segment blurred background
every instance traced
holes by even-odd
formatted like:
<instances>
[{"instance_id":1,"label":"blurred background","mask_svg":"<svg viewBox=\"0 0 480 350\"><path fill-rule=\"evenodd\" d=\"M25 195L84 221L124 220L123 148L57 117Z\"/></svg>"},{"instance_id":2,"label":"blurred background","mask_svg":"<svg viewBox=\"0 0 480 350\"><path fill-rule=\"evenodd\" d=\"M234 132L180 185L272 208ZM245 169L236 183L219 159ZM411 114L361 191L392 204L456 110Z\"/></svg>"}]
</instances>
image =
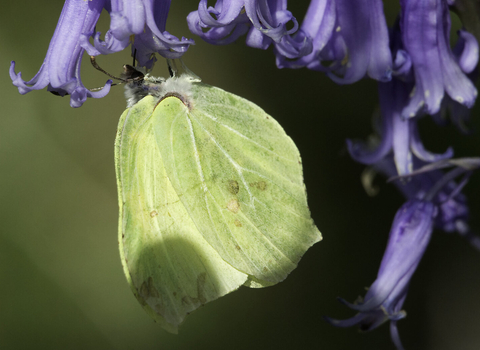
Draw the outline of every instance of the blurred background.
<instances>
[{"instance_id":1,"label":"blurred background","mask_svg":"<svg viewBox=\"0 0 480 350\"><path fill-rule=\"evenodd\" d=\"M356 329L336 329L322 319L323 314L340 319L353 316L354 312L336 301L337 295L353 302L375 280L394 214L404 200L382 177L375 181L381 190L376 197L368 197L359 179L364 167L350 160L345 147L345 138L366 138L371 132L371 117L378 106L376 82L365 80L350 86L338 86L320 73L303 70L278 70L271 50L263 51L246 47L243 39L229 46L217 47L202 42L199 37L184 57L185 64L208 84L217 86L255 102L276 119L296 143L302 156L311 215L325 238L307 252L296 270L283 282L273 287L262 289L243 288L203 307L189 316L177 336L167 333L151 320L136 301L123 274L117 246L117 220L118 210L113 152L113 146L118 120L126 105L122 87L115 87L105 99L90 99L79 109L69 107L69 97L61 98L42 90L21 96L8 77L9 61L15 60L26 81L35 75L42 63L63 5L61 1L4 2L0 14L0 88L2 109L0 120L0 348L5 349L314 349L393 349L387 324L370 333L361 333ZM406 349L480 349L480 254L458 236L435 231L430 245L412 281L404 308L409 316L398 323L401 337ZM440 128L427 118L421 122L421 134L428 150L442 152L451 144L458 156L480 156L479 134L461 135L454 127ZM198 1L173 1L166 29L177 36L194 37L187 29L185 17L198 6ZM480 226L480 174L475 174L466 188L472 214L471 225L477 232ZM128 51L96 59L111 74L121 73L123 64L132 62ZM84 57L82 75L86 87L102 86L108 78L91 67L88 57ZM309 2L292 2L290 8L300 21ZM472 110L471 128L478 131L480 120L479 105ZM385 9L391 25L400 6L396 3ZM153 75L167 75L166 64L160 58ZM97 29L105 33L110 22L105 12Z\"/></svg>"}]
</instances>

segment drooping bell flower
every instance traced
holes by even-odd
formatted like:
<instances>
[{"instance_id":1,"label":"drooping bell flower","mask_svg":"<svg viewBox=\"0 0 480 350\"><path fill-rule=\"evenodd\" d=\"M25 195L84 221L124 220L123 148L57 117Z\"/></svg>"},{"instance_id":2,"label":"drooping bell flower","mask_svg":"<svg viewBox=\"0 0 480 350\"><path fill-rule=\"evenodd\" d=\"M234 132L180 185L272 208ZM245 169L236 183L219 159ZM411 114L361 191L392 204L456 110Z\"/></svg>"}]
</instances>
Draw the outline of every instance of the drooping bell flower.
<instances>
[{"instance_id":1,"label":"drooping bell flower","mask_svg":"<svg viewBox=\"0 0 480 350\"><path fill-rule=\"evenodd\" d=\"M351 304L340 298L341 302L358 312L354 317L345 320L325 318L331 324L340 327L349 327L358 325L362 331L373 330L385 322L390 321L392 340L398 349L403 349L399 337L396 322L407 315L402 309L407 294L410 281L429 243L437 210L433 203L415 199L406 202L397 212L393 222L388 241L386 250L383 257L377 277L364 297Z\"/></svg>"},{"instance_id":2,"label":"drooping bell flower","mask_svg":"<svg viewBox=\"0 0 480 350\"><path fill-rule=\"evenodd\" d=\"M374 164L380 161L392 151L398 175L404 175L413 171L413 160L415 156L426 162L433 162L452 157L453 155L453 148L448 148L444 154L437 154L427 151L424 147L420 137L417 124L419 118L406 118L402 117L402 112L409 99L409 92L411 84L403 82L395 78L391 82L383 83L379 83L379 92L381 115L381 122L380 141L374 145L370 145L363 142L347 140L347 144L350 155L355 160L363 164L370 165Z\"/></svg>"},{"instance_id":3,"label":"drooping bell flower","mask_svg":"<svg viewBox=\"0 0 480 350\"><path fill-rule=\"evenodd\" d=\"M176 58L181 56L193 42L184 38L180 40L165 31L165 25L171 0L89 0L66 0L44 61L38 73L30 81L24 81L20 72L15 74L15 65L13 61L10 68L10 77L21 94L47 87L48 91L62 96L71 94L70 103L71 107L79 107L85 102L87 97L102 98L109 92L111 81L107 82L104 88L98 91L88 90L82 83L80 70L82 57L85 51L92 56L117 52L126 48L130 43L130 35L136 35L133 45L140 65L149 68L153 63L152 54L157 53L168 58ZM95 26L99 18L101 11L105 8L111 16L110 28L105 35L105 41L100 39L100 33L94 33ZM93 45L89 40L93 37Z\"/></svg>"},{"instance_id":4,"label":"drooping bell flower","mask_svg":"<svg viewBox=\"0 0 480 350\"><path fill-rule=\"evenodd\" d=\"M381 0L359 0L355 1L343 0L312 0L297 36L313 37L313 49L311 53L296 60L292 60L277 53L277 65L282 68L297 68L306 67L310 69L326 72L332 80L340 84L346 84L353 83L367 76L380 81L387 81L391 80L392 58L389 46L389 35L383 9L383 4Z\"/></svg>"},{"instance_id":5,"label":"drooping bell flower","mask_svg":"<svg viewBox=\"0 0 480 350\"><path fill-rule=\"evenodd\" d=\"M308 54L312 51L311 38L303 35L300 40L291 36L298 31L298 22L291 12L287 10L287 0L218 0L213 7L207 7L207 0L201 0L197 11L191 12L187 18L190 31L210 43L218 45L230 44L247 33L246 41L247 45L255 48L266 49L272 44L276 51L289 58L297 58Z\"/></svg>"},{"instance_id":6,"label":"drooping bell flower","mask_svg":"<svg viewBox=\"0 0 480 350\"><path fill-rule=\"evenodd\" d=\"M478 61L478 45L474 37L461 31L460 36L465 43L463 53L460 57L456 56L450 46L450 33L451 23L448 0L419 1L415 0L401 0L400 28L403 45L411 60L415 77L415 85L411 92L411 98L401 114L405 117L415 116L423 107L430 115L439 112L445 93L455 101L468 107L472 107L477 96L477 90L466 74L471 72Z\"/></svg>"}]
</instances>

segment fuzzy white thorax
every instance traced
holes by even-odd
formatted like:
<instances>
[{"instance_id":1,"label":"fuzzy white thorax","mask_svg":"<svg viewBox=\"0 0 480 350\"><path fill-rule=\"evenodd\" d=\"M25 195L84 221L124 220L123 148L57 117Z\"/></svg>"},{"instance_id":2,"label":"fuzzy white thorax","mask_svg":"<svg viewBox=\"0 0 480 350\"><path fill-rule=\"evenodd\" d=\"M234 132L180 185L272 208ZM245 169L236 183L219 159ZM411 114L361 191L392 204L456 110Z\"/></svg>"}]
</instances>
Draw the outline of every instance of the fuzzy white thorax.
<instances>
[{"instance_id":1,"label":"fuzzy white thorax","mask_svg":"<svg viewBox=\"0 0 480 350\"><path fill-rule=\"evenodd\" d=\"M147 95L151 95L160 99L166 95L173 93L182 96L186 100L190 100L192 83L201 81L198 78L188 74L183 74L178 77L172 77L165 80L164 78L153 77L148 74L146 74L143 80L138 82L131 82L125 86L125 95L127 102L127 108L131 107Z\"/></svg>"}]
</instances>

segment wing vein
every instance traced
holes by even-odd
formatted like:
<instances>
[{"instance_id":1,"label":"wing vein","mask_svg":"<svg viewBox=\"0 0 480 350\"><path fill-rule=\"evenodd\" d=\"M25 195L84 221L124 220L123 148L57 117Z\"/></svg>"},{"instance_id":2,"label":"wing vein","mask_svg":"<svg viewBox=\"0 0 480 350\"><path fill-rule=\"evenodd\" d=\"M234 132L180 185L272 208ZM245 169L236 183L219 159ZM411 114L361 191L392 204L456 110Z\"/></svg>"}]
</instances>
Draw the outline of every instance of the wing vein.
<instances>
[{"instance_id":1,"label":"wing vein","mask_svg":"<svg viewBox=\"0 0 480 350\"><path fill-rule=\"evenodd\" d=\"M245 168L236 163L230 155L223 148L217 141L213 136L205 127L194 114L190 113L190 114L196 121L204 131L212 140L234 167L240 176L245 187L250 197L250 203L254 208L254 195L250 192L249 187L243 175L243 171L247 171L255 174L271 182L272 183L276 184L276 181L274 181L268 177L256 171L251 169ZM278 186L279 188L293 198L295 198L292 193L286 190L282 186ZM279 175L284 179L289 182L294 186L300 186L294 183L291 183L291 180L284 176Z\"/></svg>"},{"instance_id":2,"label":"wing vein","mask_svg":"<svg viewBox=\"0 0 480 350\"><path fill-rule=\"evenodd\" d=\"M261 203L258 199L254 197L250 191L247 183L243 175L242 169L244 169L234 161L231 157L216 140L206 129L200 121L191 113L189 114L196 119L196 121L204 131L212 140L222 152L225 156L235 168L240 176L249 195L251 203L250 204L253 208L255 207L254 202L256 200ZM243 215L260 234L265 237L266 240L281 254L286 258L291 261L268 237L253 224L249 218ZM189 118L189 124L192 129L193 126ZM218 203L214 202L221 208ZM285 191L287 193L291 195L290 193ZM193 137L193 142L195 142L194 139ZM206 189L208 187L205 185ZM193 128L192 131L193 134ZM196 150L196 144L195 147Z\"/></svg>"},{"instance_id":3,"label":"wing vein","mask_svg":"<svg viewBox=\"0 0 480 350\"><path fill-rule=\"evenodd\" d=\"M206 116L218 124L234 133L243 138L253 143L259 147L272 154L289 162L293 162L293 163L297 161L289 158L287 158L271 150L245 135L241 133L237 130L229 126L218 121L219 120L215 117L206 112L204 112L205 116Z\"/></svg>"}]
</instances>

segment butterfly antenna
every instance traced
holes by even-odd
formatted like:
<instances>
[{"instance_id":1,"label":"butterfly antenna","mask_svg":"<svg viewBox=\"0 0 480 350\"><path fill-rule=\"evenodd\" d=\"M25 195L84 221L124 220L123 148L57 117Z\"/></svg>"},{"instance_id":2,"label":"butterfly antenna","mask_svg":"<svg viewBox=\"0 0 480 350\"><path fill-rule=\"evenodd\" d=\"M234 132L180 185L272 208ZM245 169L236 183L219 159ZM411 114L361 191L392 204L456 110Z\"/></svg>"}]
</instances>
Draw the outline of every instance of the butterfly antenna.
<instances>
[{"instance_id":1,"label":"butterfly antenna","mask_svg":"<svg viewBox=\"0 0 480 350\"><path fill-rule=\"evenodd\" d=\"M107 72L99 66L97 62L96 61L95 56L90 56L91 63L95 69L99 70L100 71L110 77L114 79L119 80L123 82L125 82L125 79L118 77L115 76ZM117 84L111 84L114 85L119 85Z\"/></svg>"},{"instance_id":2,"label":"butterfly antenna","mask_svg":"<svg viewBox=\"0 0 480 350\"><path fill-rule=\"evenodd\" d=\"M169 71L171 77L174 77L178 75L184 75L188 76L190 80L196 82L200 82L201 78L190 70L185 64L181 58L178 58L179 61L181 66L181 71L179 74L179 70L177 67L176 60L168 59L167 58L167 63Z\"/></svg>"},{"instance_id":3,"label":"butterfly antenna","mask_svg":"<svg viewBox=\"0 0 480 350\"><path fill-rule=\"evenodd\" d=\"M174 77L177 76L178 71L177 66L175 60L171 59L165 59L167 60L167 64L170 76L170 77Z\"/></svg>"},{"instance_id":4,"label":"butterfly antenna","mask_svg":"<svg viewBox=\"0 0 480 350\"><path fill-rule=\"evenodd\" d=\"M183 61L182 58L179 58L180 63L182 67L184 74L188 75L192 81L199 82L201 82L201 78L188 68Z\"/></svg>"},{"instance_id":5,"label":"butterfly antenna","mask_svg":"<svg viewBox=\"0 0 480 350\"><path fill-rule=\"evenodd\" d=\"M133 62L132 67L135 67L136 65L136 56L137 50L135 47L133 55Z\"/></svg>"},{"instance_id":6,"label":"butterfly antenna","mask_svg":"<svg viewBox=\"0 0 480 350\"><path fill-rule=\"evenodd\" d=\"M101 68L96 61L94 56L90 56L91 63L95 68L113 79L120 80L120 82L111 84L111 86L121 85L122 84L136 82L144 80L144 74L132 66L128 65L124 65L123 77L117 77L112 75ZM104 88L102 87L93 88L89 89L91 91L98 91Z\"/></svg>"}]
</instances>

